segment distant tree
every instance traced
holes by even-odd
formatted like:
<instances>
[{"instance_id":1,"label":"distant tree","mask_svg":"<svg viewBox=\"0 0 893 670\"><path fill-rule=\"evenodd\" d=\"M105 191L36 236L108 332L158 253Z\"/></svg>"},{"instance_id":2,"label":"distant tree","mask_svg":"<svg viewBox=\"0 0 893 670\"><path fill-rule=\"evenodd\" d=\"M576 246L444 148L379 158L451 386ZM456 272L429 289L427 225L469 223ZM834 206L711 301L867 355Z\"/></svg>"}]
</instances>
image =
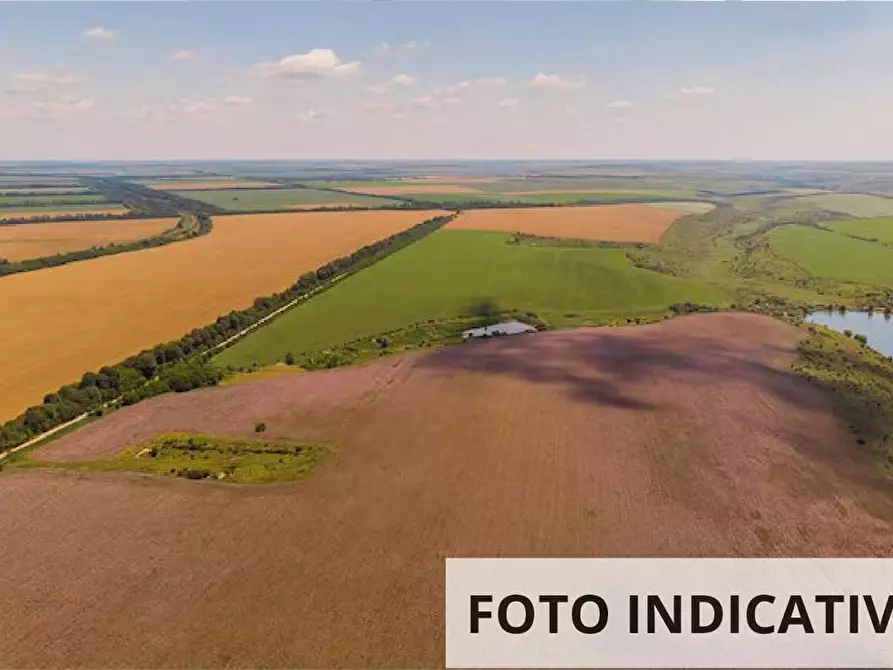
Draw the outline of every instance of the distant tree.
<instances>
[{"instance_id":1,"label":"distant tree","mask_svg":"<svg viewBox=\"0 0 893 670\"><path fill-rule=\"evenodd\" d=\"M844 331L844 335L849 338L853 338L853 334L852 330L848 329L845 329Z\"/></svg>"},{"instance_id":2,"label":"distant tree","mask_svg":"<svg viewBox=\"0 0 893 670\"><path fill-rule=\"evenodd\" d=\"M854 334L853 339L859 342L863 347L868 345L867 344L867 337L863 334Z\"/></svg>"},{"instance_id":3,"label":"distant tree","mask_svg":"<svg viewBox=\"0 0 893 670\"><path fill-rule=\"evenodd\" d=\"M255 424L254 431L257 433L261 433L266 431L267 427L266 423L264 422L258 422Z\"/></svg>"},{"instance_id":4,"label":"distant tree","mask_svg":"<svg viewBox=\"0 0 893 670\"><path fill-rule=\"evenodd\" d=\"M287 352L284 359L286 364L287 365L291 366L295 365L296 361L294 354L291 352Z\"/></svg>"}]
</instances>

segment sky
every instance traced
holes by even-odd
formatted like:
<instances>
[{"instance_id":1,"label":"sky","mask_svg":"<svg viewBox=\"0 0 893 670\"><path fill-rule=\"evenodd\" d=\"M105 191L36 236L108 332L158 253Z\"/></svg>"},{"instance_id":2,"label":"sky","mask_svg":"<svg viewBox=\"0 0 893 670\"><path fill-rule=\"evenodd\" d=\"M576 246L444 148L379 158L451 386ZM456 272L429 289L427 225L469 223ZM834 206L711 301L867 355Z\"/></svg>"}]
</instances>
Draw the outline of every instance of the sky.
<instances>
[{"instance_id":1,"label":"sky","mask_svg":"<svg viewBox=\"0 0 893 670\"><path fill-rule=\"evenodd\" d=\"M451 158L893 160L893 3L643 2L569 3L514 2L326 3L242 2L210 3L0 3L0 160L59 160L381 158Z\"/></svg>"}]
</instances>

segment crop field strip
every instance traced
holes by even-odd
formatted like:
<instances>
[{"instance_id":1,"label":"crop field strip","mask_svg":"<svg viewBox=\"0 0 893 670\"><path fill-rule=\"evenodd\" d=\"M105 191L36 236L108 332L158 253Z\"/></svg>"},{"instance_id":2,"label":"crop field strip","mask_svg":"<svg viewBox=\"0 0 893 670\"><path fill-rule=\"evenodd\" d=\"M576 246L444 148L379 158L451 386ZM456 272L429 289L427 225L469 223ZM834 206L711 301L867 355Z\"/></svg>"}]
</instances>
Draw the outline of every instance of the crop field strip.
<instances>
[{"instance_id":1,"label":"crop field strip","mask_svg":"<svg viewBox=\"0 0 893 670\"><path fill-rule=\"evenodd\" d=\"M58 205L62 206L71 205L83 205L107 202L107 198L101 194L82 194L81 193L68 195L8 195L0 196L0 212L4 208L14 207L23 208L34 206L45 206Z\"/></svg>"},{"instance_id":2,"label":"crop field strip","mask_svg":"<svg viewBox=\"0 0 893 670\"><path fill-rule=\"evenodd\" d=\"M623 242L656 242L673 222L687 214L683 211L638 205L603 205L605 206L514 209L490 209L467 211L449 224L448 228L455 230L482 230L524 233L543 236Z\"/></svg>"},{"instance_id":3,"label":"crop field strip","mask_svg":"<svg viewBox=\"0 0 893 670\"><path fill-rule=\"evenodd\" d=\"M211 179L205 180L172 180L148 182L143 185L157 190L176 191L207 190L246 189L281 187L279 183L266 181Z\"/></svg>"},{"instance_id":4,"label":"crop field strip","mask_svg":"<svg viewBox=\"0 0 893 670\"><path fill-rule=\"evenodd\" d=\"M539 247L508 244L510 236L506 233L446 229L436 233L344 281L306 303L299 305L230 347L214 358L219 364L243 367L280 361L286 352L297 354L327 349L363 337L370 337L431 319L447 319L468 313L469 306L480 298L490 298L502 307L533 311L555 324L613 313L633 314L664 310L674 303L728 304L725 294L703 283L660 274L635 268L621 249L575 248L555 246Z\"/></svg>"},{"instance_id":5,"label":"crop field strip","mask_svg":"<svg viewBox=\"0 0 893 670\"><path fill-rule=\"evenodd\" d=\"M401 203L392 199L312 189L296 188L289 189L281 188L264 189L196 190L177 192L190 199L214 205L233 211L264 211L288 208L294 206L316 205L320 206L335 201L359 207L392 207Z\"/></svg>"},{"instance_id":6,"label":"crop field strip","mask_svg":"<svg viewBox=\"0 0 893 670\"><path fill-rule=\"evenodd\" d=\"M60 218L68 216L95 214L123 214L127 212L126 208L118 204L107 204L95 205L88 204L84 205L50 205L24 208L20 207L6 208L0 208L0 221L8 219L16 219L32 217L47 217Z\"/></svg>"},{"instance_id":7,"label":"crop field strip","mask_svg":"<svg viewBox=\"0 0 893 670\"><path fill-rule=\"evenodd\" d=\"M117 243L127 242L152 237L172 228L177 224L177 218L157 218L155 219L131 219L92 221L70 221L0 226L0 258L15 261L42 257Z\"/></svg>"},{"instance_id":8,"label":"crop field strip","mask_svg":"<svg viewBox=\"0 0 893 670\"><path fill-rule=\"evenodd\" d=\"M255 298L285 289L304 272L433 216L431 211L324 213L228 216L215 218L212 234L157 248L116 255L0 278L0 303L18 316L0 323L0 367L5 371L0 384L0 418L7 419L41 400L43 395L77 379L86 371L114 363L138 351L181 336L193 328L205 325L228 311L250 305Z\"/></svg>"}]
</instances>

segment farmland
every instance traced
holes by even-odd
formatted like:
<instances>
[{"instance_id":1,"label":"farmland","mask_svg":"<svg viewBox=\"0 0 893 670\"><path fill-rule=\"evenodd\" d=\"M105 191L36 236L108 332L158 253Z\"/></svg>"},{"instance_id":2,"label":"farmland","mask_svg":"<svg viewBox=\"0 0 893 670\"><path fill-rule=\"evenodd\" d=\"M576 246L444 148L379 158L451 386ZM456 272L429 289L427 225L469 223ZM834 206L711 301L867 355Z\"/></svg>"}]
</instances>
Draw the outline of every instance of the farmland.
<instances>
[{"instance_id":1,"label":"farmland","mask_svg":"<svg viewBox=\"0 0 893 670\"><path fill-rule=\"evenodd\" d=\"M830 278L846 282L857 282L893 288L893 249L879 244L859 240L840 234L799 226L783 226L773 231L769 237L771 249L777 254L794 262L814 276Z\"/></svg>"},{"instance_id":2,"label":"farmland","mask_svg":"<svg viewBox=\"0 0 893 670\"><path fill-rule=\"evenodd\" d=\"M451 230L483 230L524 233L545 236L626 242L656 242L673 221L685 215L684 211L637 205L607 205L592 207L568 207L554 208L473 210L465 213L448 225Z\"/></svg>"},{"instance_id":3,"label":"farmland","mask_svg":"<svg viewBox=\"0 0 893 670\"><path fill-rule=\"evenodd\" d=\"M42 257L116 243L127 242L152 237L174 227L178 221L172 218L159 218L42 223L0 226L0 257L13 261Z\"/></svg>"},{"instance_id":4,"label":"farmland","mask_svg":"<svg viewBox=\"0 0 893 670\"><path fill-rule=\"evenodd\" d=\"M817 206L827 210L854 217L873 217L893 215L893 198L888 198L864 194L833 193L825 194L804 196L793 200L794 203Z\"/></svg>"},{"instance_id":5,"label":"farmland","mask_svg":"<svg viewBox=\"0 0 893 670\"><path fill-rule=\"evenodd\" d=\"M85 204L87 205L50 205L31 207L0 208L0 221L7 219L16 219L32 217L48 217L59 218L71 216L94 214L124 214L127 209L119 205L108 205L104 204L96 205Z\"/></svg>"},{"instance_id":6,"label":"farmland","mask_svg":"<svg viewBox=\"0 0 893 670\"><path fill-rule=\"evenodd\" d=\"M388 212L378 212L226 216L216 219L210 235L170 245L4 277L0 282L0 304L17 318L0 321L0 367L4 372L0 386L0 417L9 418L63 384L76 380L87 370L114 363L142 349L178 337L193 328L209 323L222 313L250 305L256 297L282 290L294 282L300 274L432 216L430 212Z\"/></svg>"},{"instance_id":7,"label":"farmland","mask_svg":"<svg viewBox=\"0 0 893 670\"><path fill-rule=\"evenodd\" d=\"M210 179L202 180L170 180L151 182L144 184L151 188L160 190L173 191L209 190L213 189L252 189L274 187L280 185L274 182L255 181L218 179L214 180Z\"/></svg>"},{"instance_id":8,"label":"farmland","mask_svg":"<svg viewBox=\"0 0 893 670\"><path fill-rule=\"evenodd\" d=\"M561 192L547 192L519 194L513 193L480 193L461 191L429 191L407 191L401 194L403 197L446 206L451 205L468 205L496 203L540 205L570 205L578 203L599 204L649 202L659 202L667 199L666 195L660 193L638 192L583 191Z\"/></svg>"},{"instance_id":9,"label":"farmland","mask_svg":"<svg viewBox=\"0 0 893 670\"><path fill-rule=\"evenodd\" d=\"M872 218L854 219L824 223L823 226L836 232L871 240L876 240L882 242L893 242L893 216Z\"/></svg>"},{"instance_id":10,"label":"farmland","mask_svg":"<svg viewBox=\"0 0 893 670\"><path fill-rule=\"evenodd\" d=\"M264 211L289 208L294 206L319 205L336 201L358 207L382 207L391 206L399 203L389 199L370 196L362 196L311 189L293 188L295 189L249 189L227 190L191 190L186 193L186 197L234 211Z\"/></svg>"},{"instance_id":11,"label":"farmland","mask_svg":"<svg viewBox=\"0 0 893 670\"><path fill-rule=\"evenodd\" d=\"M65 205L83 205L106 202L105 196L98 194L79 194L63 195L56 194L46 195L5 195L0 198L0 208Z\"/></svg>"},{"instance_id":12,"label":"farmland","mask_svg":"<svg viewBox=\"0 0 893 670\"><path fill-rule=\"evenodd\" d=\"M628 316L665 310L676 302L727 303L724 294L702 283L636 269L619 249L510 245L507 233L445 230L436 233L393 256L341 282L319 296L291 310L217 356L219 364L242 366L280 361L286 352L299 353L324 349L362 337L369 337L430 319L449 319L468 313L469 307L479 299L492 299L501 307L533 311L552 323L599 322L616 315Z\"/></svg>"},{"instance_id":13,"label":"farmland","mask_svg":"<svg viewBox=\"0 0 893 670\"><path fill-rule=\"evenodd\" d=\"M319 372L160 398L112 414L37 451L34 458L58 463L113 458L129 447L172 431L213 432L252 440L255 421L269 424L265 439L330 440L338 454L300 482L251 488L150 475L12 468L0 476L0 534L4 539L4 568L0 573L0 657L11 666L443 667L443 556L890 556L893 505L823 391L790 371L802 331L766 316L725 314L684 317L654 325L533 334L386 359L358 368ZM331 603L350 602L351 617Z\"/></svg>"}]
</instances>

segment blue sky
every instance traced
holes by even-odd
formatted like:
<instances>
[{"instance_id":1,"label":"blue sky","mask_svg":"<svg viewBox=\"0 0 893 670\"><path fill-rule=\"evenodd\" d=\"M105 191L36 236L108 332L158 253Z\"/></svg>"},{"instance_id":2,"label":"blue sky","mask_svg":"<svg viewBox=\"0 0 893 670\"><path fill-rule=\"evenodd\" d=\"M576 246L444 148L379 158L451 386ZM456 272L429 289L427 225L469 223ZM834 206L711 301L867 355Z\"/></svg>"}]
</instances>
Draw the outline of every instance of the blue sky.
<instances>
[{"instance_id":1,"label":"blue sky","mask_svg":"<svg viewBox=\"0 0 893 670\"><path fill-rule=\"evenodd\" d=\"M0 156L5 159L554 157L574 158L893 159L893 3L544 3L534 2L320 3L0 3Z\"/></svg>"}]
</instances>

